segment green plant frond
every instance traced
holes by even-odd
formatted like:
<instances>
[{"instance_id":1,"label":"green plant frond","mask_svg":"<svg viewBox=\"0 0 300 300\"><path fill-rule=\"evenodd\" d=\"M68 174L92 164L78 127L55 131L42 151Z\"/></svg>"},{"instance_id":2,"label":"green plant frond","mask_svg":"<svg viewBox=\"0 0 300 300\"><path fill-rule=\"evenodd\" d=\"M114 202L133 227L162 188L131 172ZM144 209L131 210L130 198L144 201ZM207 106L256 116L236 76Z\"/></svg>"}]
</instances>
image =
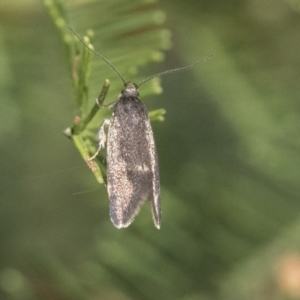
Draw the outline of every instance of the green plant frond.
<instances>
[{"instance_id":1,"label":"green plant frond","mask_svg":"<svg viewBox=\"0 0 300 300\"><path fill-rule=\"evenodd\" d=\"M68 25L73 28L86 46L104 56L120 73L126 80L138 83L143 79L136 76L139 68L153 61L161 61L164 57L163 51L170 47L170 32L161 26L165 19L165 15L162 11L155 8L154 1L133 1L129 0L119 1L86 1L70 2L65 5L60 0L44 0L49 13L60 33L65 45L79 114L75 119L74 124L71 128L65 131L76 137L74 143L85 161L97 149L96 133L103 120L111 115L110 111L106 109L100 110L94 103L102 88L102 102L109 103L116 101L119 94L124 86L118 75L113 69L81 43L75 35L69 30ZM161 93L160 81L155 79L144 88L142 97ZM152 120L163 121L164 110L158 110L149 114ZM100 172L102 166L98 165L94 173L98 182L103 182ZM108 95L108 87L102 86L104 79L109 79L112 84ZM88 163L90 170L95 168Z\"/></svg>"},{"instance_id":2,"label":"green plant frond","mask_svg":"<svg viewBox=\"0 0 300 300\"><path fill-rule=\"evenodd\" d=\"M86 30L90 28L94 30L94 37L92 41L94 49L110 61L119 71L126 80L131 81L140 81L140 78L132 78L136 73L139 67L143 66L152 61L162 60L163 54L163 50L170 48L170 32L160 26L165 18L164 13L156 9L151 2L147 1L134 1L126 0L121 2L109 1L102 2L96 1L91 1L75 5L71 4L66 8L70 27L71 25L80 36L85 34ZM93 67L93 72L90 79L91 83L88 94L92 97L91 101L92 103L99 92L99 83L108 77L112 83L111 91L107 98L107 102L115 101L118 94L123 87L116 73L100 59L95 57Z\"/></svg>"}]
</instances>

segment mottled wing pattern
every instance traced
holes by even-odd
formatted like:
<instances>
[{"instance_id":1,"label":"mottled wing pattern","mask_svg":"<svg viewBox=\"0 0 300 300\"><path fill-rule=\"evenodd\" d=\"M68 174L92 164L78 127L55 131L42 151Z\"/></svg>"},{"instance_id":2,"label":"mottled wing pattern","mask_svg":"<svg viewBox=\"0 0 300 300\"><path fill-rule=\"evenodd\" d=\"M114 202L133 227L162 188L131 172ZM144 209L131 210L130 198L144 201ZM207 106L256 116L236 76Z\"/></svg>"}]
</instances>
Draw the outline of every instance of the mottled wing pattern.
<instances>
[{"instance_id":1,"label":"mottled wing pattern","mask_svg":"<svg viewBox=\"0 0 300 300\"><path fill-rule=\"evenodd\" d=\"M158 163L157 155L151 126L146 107L137 97L123 97L116 103L108 134L107 149L107 185L110 202L110 216L113 223L117 228L127 227L133 220L139 211L141 206L146 200L150 200L152 204L152 212L155 226L159 229L161 220L160 199L160 189Z\"/></svg>"}]
</instances>

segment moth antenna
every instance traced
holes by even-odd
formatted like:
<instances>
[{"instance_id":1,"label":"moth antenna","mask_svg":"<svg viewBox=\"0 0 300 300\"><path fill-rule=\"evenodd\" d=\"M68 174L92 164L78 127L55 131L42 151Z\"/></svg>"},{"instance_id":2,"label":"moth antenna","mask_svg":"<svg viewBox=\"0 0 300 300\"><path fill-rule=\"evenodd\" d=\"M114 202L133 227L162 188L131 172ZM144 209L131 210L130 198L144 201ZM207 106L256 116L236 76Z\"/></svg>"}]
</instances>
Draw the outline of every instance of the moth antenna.
<instances>
[{"instance_id":1,"label":"moth antenna","mask_svg":"<svg viewBox=\"0 0 300 300\"><path fill-rule=\"evenodd\" d=\"M165 71L154 75L144 80L138 84L138 87L154 78L159 77L161 77L170 74L180 71L183 71L191 68L198 64L203 62L209 59L215 55L212 54L192 64L185 67L177 68L170 70Z\"/></svg>"},{"instance_id":2,"label":"moth antenna","mask_svg":"<svg viewBox=\"0 0 300 300\"><path fill-rule=\"evenodd\" d=\"M120 73L113 65L113 64L109 62L106 58L94 50L89 47L89 46L85 44L81 37L69 26L68 27L72 32L79 40L84 46L97 56L99 57L108 65L115 71L125 85L126 81Z\"/></svg>"}]
</instances>

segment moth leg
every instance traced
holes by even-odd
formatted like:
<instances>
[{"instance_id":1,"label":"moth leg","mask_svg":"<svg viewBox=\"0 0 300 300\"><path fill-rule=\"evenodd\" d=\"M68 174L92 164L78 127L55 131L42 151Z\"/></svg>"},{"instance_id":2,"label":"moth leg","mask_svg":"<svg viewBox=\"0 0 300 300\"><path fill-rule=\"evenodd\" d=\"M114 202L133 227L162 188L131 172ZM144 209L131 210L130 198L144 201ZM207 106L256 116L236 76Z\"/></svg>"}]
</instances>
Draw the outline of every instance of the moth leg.
<instances>
[{"instance_id":1,"label":"moth leg","mask_svg":"<svg viewBox=\"0 0 300 300\"><path fill-rule=\"evenodd\" d=\"M93 156L88 159L88 161L90 161L96 158L96 155L97 157L99 153L102 148L105 148L106 139L107 139L105 130L105 126L109 126L110 124L110 120L108 119L104 119L104 121L102 123L98 133L98 139L99 143L98 148L96 152Z\"/></svg>"},{"instance_id":2,"label":"moth leg","mask_svg":"<svg viewBox=\"0 0 300 300\"><path fill-rule=\"evenodd\" d=\"M102 106L109 109L113 109L116 104L118 101L115 101L113 102Z\"/></svg>"},{"instance_id":3,"label":"moth leg","mask_svg":"<svg viewBox=\"0 0 300 300\"><path fill-rule=\"evenodd\" d=\"M114 108L115 104L119 101L115 101L109 104L105 104L105 105L100 103L98 98L96 99L96 103L100 108L102 107L110 109Z\"/></svg>"}]
</instances>

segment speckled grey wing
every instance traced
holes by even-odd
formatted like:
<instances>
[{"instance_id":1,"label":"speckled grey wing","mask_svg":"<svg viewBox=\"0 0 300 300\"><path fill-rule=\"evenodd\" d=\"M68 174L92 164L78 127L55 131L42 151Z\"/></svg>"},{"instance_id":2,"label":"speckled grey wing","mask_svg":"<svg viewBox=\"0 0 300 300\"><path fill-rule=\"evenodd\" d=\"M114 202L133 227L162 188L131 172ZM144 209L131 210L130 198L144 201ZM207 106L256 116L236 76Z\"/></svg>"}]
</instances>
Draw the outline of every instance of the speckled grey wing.
<instances>
[{"instance_id":1,"label":"speckled grey wing","mask_svg":"<svg viewBox=\"0 0 300 300\"><path fill-rule=\"evenodd\" d=\"M152 214L154 223L157 228L160 228L161 219L160 198L160 188L158 162L153 134L146 107L138 98L126 98L118 101L115 107L108 133L107 150L107 185L110 204L110 214L111 220L117 228L123 228L129 226L139 211L141 206L146 200L150 200L152 204Z\"/></svg>"}]
</instances>

